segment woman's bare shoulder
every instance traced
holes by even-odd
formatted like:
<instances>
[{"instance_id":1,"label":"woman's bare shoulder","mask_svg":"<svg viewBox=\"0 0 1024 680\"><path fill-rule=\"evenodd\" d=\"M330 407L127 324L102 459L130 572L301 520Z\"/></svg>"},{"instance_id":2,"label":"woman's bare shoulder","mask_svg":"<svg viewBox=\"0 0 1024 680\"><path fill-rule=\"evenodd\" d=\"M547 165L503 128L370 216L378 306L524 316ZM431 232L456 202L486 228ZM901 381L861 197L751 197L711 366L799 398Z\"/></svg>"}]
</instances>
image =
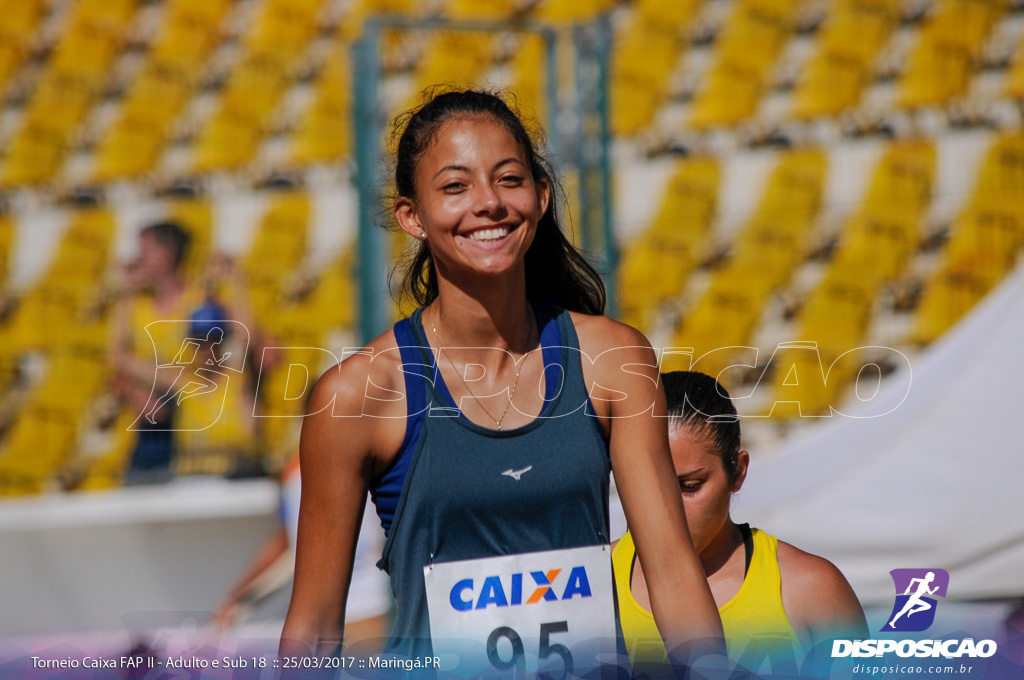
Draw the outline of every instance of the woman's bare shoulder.
<instances>
[{"instance_id":1,"label":"woman's bare shoulder","mask_svg":"<svg viewBox=\"0 0 1024 680\"><path fill-rule=\"evenodd\" d=\"M778 562L782 585L783 605L794 627L810 631L816 642L832 634L860 633L867 630L862 608L852 587L839 569L829 560L805 551L781 540L778 543Z\"/></svg>"},{"instance_id":2,"label":"woman's bare shoulder","mask_svg":"<svg viewBox=\"0 0 1024 680\"><path fill-rule=\"evenodd\" d=\"M402 378L400 354L394 332L389 330L359 348L346 348L340 360L322 373L315 387L314 398L322 409L328 399L334 402L336 414L352 415L352 410L357 409L362 413L363 401L373 389L394 390L401 387ZM310 412L317 412L321 409L314 409L311 402Z\"/></svg>"},{"instance_id":3,"label":"woman's bare shoulder","mask_svg":"<svg viewBox=\"0 0 1024 680\"><path fill-rule=\"evenodd\" d=\"M313 389L308 405L303 430L303 439L309 442L331 442L331 450L336 443L345 442L352 455L370 463L369 467L375 470L385 465L397 451L404 435L407 406L401 359L394 333L389 330L360 348L347 350L341 360L323 372Z\"/></svg>"},{"instance_id":4,"label":"woman's bare shoulder","mask_svg":"<svg viewBox=\"0 0 1024 680\"><path fill-rule=\"evenodd\" d=\"M631 326L602 315L591 315L575 312L569 312L578 336L581 350L591 356L595 356L612 349L634 348L645 353L651 349L651 344L644 334Z\"/></svg>"}]
</instances>

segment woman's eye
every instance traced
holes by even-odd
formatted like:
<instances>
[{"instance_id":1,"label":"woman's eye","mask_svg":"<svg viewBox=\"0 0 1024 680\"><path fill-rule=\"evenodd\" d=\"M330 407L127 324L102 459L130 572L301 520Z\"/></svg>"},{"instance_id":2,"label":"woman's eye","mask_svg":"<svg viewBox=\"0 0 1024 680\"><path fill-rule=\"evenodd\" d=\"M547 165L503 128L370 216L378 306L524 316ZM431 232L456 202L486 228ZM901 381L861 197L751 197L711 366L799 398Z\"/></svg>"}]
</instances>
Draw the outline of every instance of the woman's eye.
<instances>
[{"instance_id":1,"label":"woman's eye","mask_svg":"<svg viewBox=\"0 0 1024 680\"><path fill-rule=\"evenodd\" d=\"M685 480L680 480L679 483L680 489L685 492L695 492L701 488L703 482L699 481Z\"/></svg>"},{"instance_id":2,"label":"woman's eye","mask_svg":"<svg viewBox=\"0 0 1024 680\"><path fill-rule=\"evenodd\" d=\"M450 193L456 192L462 189L465 185L460 182L452 182L443 186L443 191Z\"/></svg>"},{"instance_id":3,"label":"woman's eye","mask_svg":"<svg viewBox=\"0 0 1024 680\"><path fill-rule=\"evenodd\" d=\"M509 185L517 186L522 184L524 180L519 176L511 175L502 177L500 181L504 184Z\"/></svg>"}]
</instances>

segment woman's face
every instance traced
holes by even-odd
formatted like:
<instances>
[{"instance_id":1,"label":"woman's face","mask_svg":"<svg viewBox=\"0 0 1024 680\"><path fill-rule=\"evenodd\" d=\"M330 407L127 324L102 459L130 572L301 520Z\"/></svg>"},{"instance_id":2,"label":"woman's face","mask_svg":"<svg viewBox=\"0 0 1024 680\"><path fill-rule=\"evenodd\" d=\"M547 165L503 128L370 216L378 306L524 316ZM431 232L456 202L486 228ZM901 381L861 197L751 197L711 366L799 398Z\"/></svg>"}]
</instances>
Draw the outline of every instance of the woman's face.
<instances>
[{"instance_id":1,"label":"woman's face","mask_svg":"<svg viewBox=\"0 0 1024 680\"><path fill-rule=\"evenodd\" d=\"M461 271L487 275L499 275L521 265L535 234L537 224L549 205L549 188L546 183L534 183L524 150L505 127L489 115L472 115L453 118L443 124L421 158L415 170L415 199L401 198L395 203L395 215L404 230L418 239L424 231L439 273L449 278Z\"/></svg>"},{"instance_id":2,"label":"woman's face","mask_svg":"<svg viewBox=\"0 0 1024 680\"><path fill-rule=\"evenodd\" d=\"M706 434L692 427L673 427L670 431L670 448L683 499L690 534L698 553L702 552L730 521L729 514L731 494L739 490L745 477L748 459L746 452L741 452L739 458L739 477L733 485L728 480L721 456L715 449Z\"/></svg>"}]
</instances>

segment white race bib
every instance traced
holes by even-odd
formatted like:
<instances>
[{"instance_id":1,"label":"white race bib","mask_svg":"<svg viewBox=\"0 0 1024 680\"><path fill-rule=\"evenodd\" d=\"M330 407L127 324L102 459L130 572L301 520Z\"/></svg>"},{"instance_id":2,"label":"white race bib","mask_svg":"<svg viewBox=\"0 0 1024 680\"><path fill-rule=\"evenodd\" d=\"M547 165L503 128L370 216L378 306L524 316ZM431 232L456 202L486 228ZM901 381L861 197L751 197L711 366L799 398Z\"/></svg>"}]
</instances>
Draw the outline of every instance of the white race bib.
<instances>
[{"instance_id":1,"label":"white race bib","mask_svg":"<svg viewBox=\"0 0 1024 680\"><path fill-rule=\"evenodd\" d=\"M523 678L536 674L540 680L566 680L588 674L602 663L615 663L616 633L610 549L603 545L440 563L435 563L424 568L432 644L435 654L442 657L442 667L461 675Z\"/></svg>"}]
</instances>

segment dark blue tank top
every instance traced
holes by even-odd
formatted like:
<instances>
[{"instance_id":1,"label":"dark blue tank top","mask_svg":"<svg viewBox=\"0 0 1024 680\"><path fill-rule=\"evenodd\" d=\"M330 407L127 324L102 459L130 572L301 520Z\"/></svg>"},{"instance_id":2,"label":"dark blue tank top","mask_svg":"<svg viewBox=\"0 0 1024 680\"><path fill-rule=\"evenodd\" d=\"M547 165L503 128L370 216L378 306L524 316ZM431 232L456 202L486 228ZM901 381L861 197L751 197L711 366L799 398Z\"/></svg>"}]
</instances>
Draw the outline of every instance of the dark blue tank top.
<instances>
[{"instance_id":1,"label":"dark blue tank top","mask_svg":"<svg viewBox=\"0 0 1024 680\"><path fill-rule=\"evenodd\" d=\"M461 415L443 381L421 324L422 308L394 327L401 353L409 414L404 446L392 466L371 484L371 494L388 536L379 565L389 573L397 607L396 623L386 651L412 656L429 656L431 649L423 567L431 563L567 548L608 543L608 500L610 464L606 440L591 407L583 375L577 336L569 312L535 304L545 366L545 399L540 415L522 427L501 431L483 428ZM503 473L529 467L517 480Z\"/></svg>"}]
</instances>

